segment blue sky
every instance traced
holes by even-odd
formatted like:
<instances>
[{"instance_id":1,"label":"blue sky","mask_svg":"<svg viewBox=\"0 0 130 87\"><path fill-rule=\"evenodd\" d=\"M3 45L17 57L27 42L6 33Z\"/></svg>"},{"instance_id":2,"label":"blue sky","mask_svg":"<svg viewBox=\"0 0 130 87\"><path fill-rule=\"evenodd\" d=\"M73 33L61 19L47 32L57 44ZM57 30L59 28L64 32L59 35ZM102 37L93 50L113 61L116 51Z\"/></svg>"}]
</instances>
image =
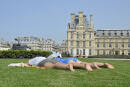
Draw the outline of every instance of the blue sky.
<instances>
[{"instance_id":1,"label":"blue sky","mask_svg":"<svg viewBox=\"0 0 130 87\"><path fill-rule=\"evenodd\" d=\"M59 42L67 38L66 37L67 25L70 20L70 13L73 13L78 14L79 11L83 11L85 15L87 15L89 20L89 15L91 14L95 15L93 16L93 20L95 27L95 29L130 29L130 0L0 0L0 37L7 39L5 40L13 41L14 38L18 36L34 36L42 38L51 38Z\"/></svg>"}]
</instances>

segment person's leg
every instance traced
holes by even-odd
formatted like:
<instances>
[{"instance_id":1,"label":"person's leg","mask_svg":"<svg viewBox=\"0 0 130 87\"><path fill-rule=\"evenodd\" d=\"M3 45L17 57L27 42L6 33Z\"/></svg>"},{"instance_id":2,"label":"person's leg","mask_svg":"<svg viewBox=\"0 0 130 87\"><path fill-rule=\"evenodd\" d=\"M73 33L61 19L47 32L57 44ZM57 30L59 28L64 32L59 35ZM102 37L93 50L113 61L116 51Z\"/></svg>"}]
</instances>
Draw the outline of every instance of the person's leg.
<instances>
[{"instance_id":1,"label":"person's leg","mask_svg":"<svg viewBox=\"0 0 130 87\"><path fill-rule=\"evenodd\" d=\"M96 62L92 63L99 67L103 67L107 68L114 69L114 66L110 65L112 64L106 63L105 63Z\"/></svg>"},{"instance_id":2,"label":"person's leg","mask_svg":"<svg viewBox=\"0 0 130 87\"><path fill-rule=\"evenodd\" d=\"M99 67L100 63L98 66L97 62L93 62L92 66L97 69L102 69Z\"/></svg>"},{"instance_id":3,"label":"person's leg","mask_svg":"<svg viewBox=\"0 0 130 87\"><path fill-rule=\"evenodd\" d=\"M74 64L65 64L58 62L55 64L51 63L47 62L49 63L45 63L44 66L46 68L51 68L64 69L68 69L73 72L74 72L73 65Z\"/></svg>"},{"instance_id":4,"label":"person's leg","mask_svg":"<svg viewBox=\"0 0 130 87\"><path fill-rule=\"evenodd\" d=\"M85 66L86 70L90 71L94 71L93 70L89 63L85 63Z\"/></svg>"},{"instance_id":5,"label":"person's leg","mask_svg":"<svg viewBox=\"0 0 130 87\"><path fill-rule=\"evenodd\" d=\"M25 64L24 62L24 66L27 67L31 67L31 65L30 64L26 62Z\"/></svg>"},{"instance_id":6,"label":"person's leg","mask_svg":"<svg viewBox=\"0 0 130 87\"><path fill-rule=\"evenodd\" d=\"M66 64L58 62L54 65L54 68L64 69L68 69L73 72L75 71L73 68L73 64L72 63Z\"/></svg>"},{"instance_id":7,"label":"person's leg","mask_svg":"<svg viewBox=\"0 0 130 87\"><path fill-rule=\"evenodd\" d=\"M114 69L114 65L113 67L112 65L108 63L104 63L104 64L107 68Z\"/></svg>"},{"instance_id":8,"label":"person's leg","mask_svg":"<svg viewBox=\"0 0 130 87\"><path fill-rule=\"evenodd\" d=\"M75 62L71 60L70 60L68 64L72 63L74 68L81 68L85 69L89 71L93 71L91 67L88 63L84 62L84 63L80 61L79 60Z\"/></svg>"}]
</instances>

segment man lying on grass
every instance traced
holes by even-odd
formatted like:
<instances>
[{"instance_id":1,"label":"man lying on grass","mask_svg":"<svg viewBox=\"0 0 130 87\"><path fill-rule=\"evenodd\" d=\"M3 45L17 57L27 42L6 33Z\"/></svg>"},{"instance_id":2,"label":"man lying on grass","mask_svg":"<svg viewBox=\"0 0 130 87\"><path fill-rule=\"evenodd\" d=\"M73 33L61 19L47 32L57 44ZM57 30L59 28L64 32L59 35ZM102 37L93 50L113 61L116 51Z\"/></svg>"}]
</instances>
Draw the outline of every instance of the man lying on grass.
<instances>
[{"instance_id":1,"label":"man lying on grass","mask_svg":"<svg viewBox=\"0 0 130 87\"><path fill-rule=\"evenodd\" d=\"M55 59L62 63L69 64L69 63L73 64L74 68L83 68L84 64L87 64L89 67L89 71L93 71L94 67L96 69L101 69L101 66L103 68L107 68L114 69L114 66L113 66L108 63L94 62L93 63L83 62L79 60L76 58L64 58L66 59L61 58L57 58Z\"/></svg>"},{"instance_id":2,"label":"man lying on grass","mask_svg":"<svg viewBox=\"0 0 130 87\"><path fill-rule=\"evenodd\" d=\"M91 63L83 62L79 60L76 58L60 58L62 57L60 53L58 52L53 52L53 54L52 54L47 58L52 59L53 59L57 60L62 63L69 64L69 63L73 64L74 68L85 68L86 69L86 67L88 71L93 71L92 68L101 69L100 67L108 68L113 69L114 69L114 67L108 63L104 63L96 62ZM85 67L84 66L84 65L88 65Z\"/></svg>"}]
</instances>

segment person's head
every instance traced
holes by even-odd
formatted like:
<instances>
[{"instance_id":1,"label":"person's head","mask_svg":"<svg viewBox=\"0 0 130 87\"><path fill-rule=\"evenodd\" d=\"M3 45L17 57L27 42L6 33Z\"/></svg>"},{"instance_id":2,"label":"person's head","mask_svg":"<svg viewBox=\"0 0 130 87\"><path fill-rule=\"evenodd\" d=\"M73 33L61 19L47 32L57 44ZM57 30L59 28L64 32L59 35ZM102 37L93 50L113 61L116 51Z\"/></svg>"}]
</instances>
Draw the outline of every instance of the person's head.
<instances>
[{"instance_id":1,"label":"person's head","mask_svg":"<svg viewBox=\"0 0 130 87\"><path fill-rule=\"evenodd\" d=\"M60 58L62 57L58 56L56 57Z\"/></svg>"}]
</instances>

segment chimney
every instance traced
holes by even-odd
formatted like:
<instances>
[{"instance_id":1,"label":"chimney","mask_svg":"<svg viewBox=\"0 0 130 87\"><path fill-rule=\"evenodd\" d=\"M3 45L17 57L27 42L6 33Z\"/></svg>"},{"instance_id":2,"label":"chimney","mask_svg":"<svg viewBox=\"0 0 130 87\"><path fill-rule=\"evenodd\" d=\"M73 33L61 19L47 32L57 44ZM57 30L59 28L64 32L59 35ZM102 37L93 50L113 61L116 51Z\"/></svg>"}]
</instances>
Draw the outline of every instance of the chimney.
<instances>
[{"instance_id":1,"label":"chimney","mask_svg":"<svg viewBox=\"0 0 130 87\"><path fill-rule=\"evenodd\" d=\"M79 25L82 25L83 23L83 12L79 12Z\"/></svg>"},{"instance_id":2,"label":"chimney","mask_svg":"<svg viewBox=\"0 0 130 87\"><path fill-rule=\"evenodd\" d=\"M71 13L71 24L74 24L75 18L75 14L73 13Z\"/></svg>"},{"instance_id":3,"label":"chimney","mask_svg":"<svg viewBox=\"0 0 130 87\"><path fill-rule=\"evenodd\" d=\"M93 24L93 17L92 19L93 15L91 13L90 18L90 27L93 28L94 27Z\"/></svg>"}]
</instances>

